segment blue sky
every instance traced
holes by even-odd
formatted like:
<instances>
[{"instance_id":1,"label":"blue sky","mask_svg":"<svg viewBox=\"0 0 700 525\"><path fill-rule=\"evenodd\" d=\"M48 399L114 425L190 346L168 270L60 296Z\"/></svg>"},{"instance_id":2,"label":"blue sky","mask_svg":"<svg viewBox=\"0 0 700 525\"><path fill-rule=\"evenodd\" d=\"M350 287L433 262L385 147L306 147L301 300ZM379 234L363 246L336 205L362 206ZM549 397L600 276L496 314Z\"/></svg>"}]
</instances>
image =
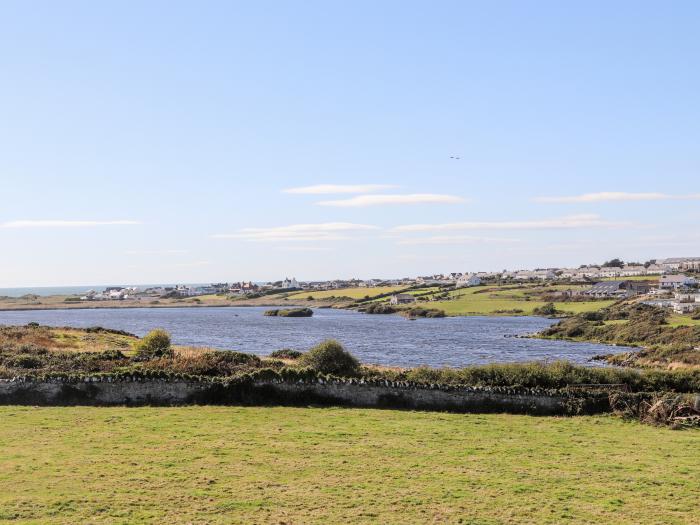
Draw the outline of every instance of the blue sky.
<instances>
[{"instance_id":1,"label":"blue sky","mask_svg":"<svg viewBox=\"0 0 700 525\"><path fill-rule=\"evenodd\" d=\"M356 2L75 2L5 1L0 10L0 286L278 279L288 275L303 279L392 277L440 272L573 265L616 257L632 260L700 254L700 76L699 3L693 2Z\"/></svg>"}]
</instances>

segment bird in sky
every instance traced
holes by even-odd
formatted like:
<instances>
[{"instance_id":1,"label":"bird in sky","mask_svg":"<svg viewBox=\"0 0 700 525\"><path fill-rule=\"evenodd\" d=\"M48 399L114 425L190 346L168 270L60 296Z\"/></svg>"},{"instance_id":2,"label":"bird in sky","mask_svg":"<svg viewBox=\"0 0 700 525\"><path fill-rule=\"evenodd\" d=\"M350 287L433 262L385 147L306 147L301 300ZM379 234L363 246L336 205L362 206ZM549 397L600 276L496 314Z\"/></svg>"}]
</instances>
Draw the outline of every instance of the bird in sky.
<instances>
[{"instance_id":1,"label":"bird in sky","mask_svg":"<svg viewBox=\"0 0 700 525\"><path fill-rule=\"evenodd\" d=\"M450 156L450 158L456 160L458 160L462 157L456 156Z\"/></svg>"}]
</instances>

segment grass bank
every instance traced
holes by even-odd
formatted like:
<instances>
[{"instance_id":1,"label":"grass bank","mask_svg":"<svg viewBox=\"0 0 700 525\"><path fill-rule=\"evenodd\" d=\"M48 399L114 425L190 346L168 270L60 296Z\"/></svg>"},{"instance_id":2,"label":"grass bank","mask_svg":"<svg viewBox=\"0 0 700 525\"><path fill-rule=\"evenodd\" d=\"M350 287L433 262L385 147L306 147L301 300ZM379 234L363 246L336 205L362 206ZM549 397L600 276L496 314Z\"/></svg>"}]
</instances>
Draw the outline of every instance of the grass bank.
<instances>
[{"instance_id":1,"label":"grass bank","mask_svg":"<svg viewBox=\"0 0 700 525\"><path fill-rule=\"evenodd\" d=\"M696 519L699 466L695 453L699 431L678 432L626 422L613 417L546 418L500 415L459 415L375 410L207 407L171 408L40 408L0 407L0 519L17 523L397 523L474 523L485 524L518 523L557 524L563 523L686 524Z\"/></svg>"}]
</instances>

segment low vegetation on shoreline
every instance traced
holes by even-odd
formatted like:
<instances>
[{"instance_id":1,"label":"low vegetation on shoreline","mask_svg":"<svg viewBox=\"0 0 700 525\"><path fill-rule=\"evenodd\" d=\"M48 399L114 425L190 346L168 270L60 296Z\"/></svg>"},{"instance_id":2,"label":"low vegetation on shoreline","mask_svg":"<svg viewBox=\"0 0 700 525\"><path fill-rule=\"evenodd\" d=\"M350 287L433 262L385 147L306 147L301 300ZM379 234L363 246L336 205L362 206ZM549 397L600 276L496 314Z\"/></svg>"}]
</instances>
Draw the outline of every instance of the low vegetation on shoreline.
<instances>
[{"instance_id":1,"label":"low vegetation on shoreline","mask_svg":"<svg viewBox=\"0 0 700 525\"><path fill-rule=\"evenodd\" d=\"M610 364L640 367L657 367L670 368L687 367L700 369L700 325L681 325L670 323L671 314L665 309L634 303L620 303L597 312L586 312L564 320L540 333L539 337L594 342L619 345L644 347L639 351L603 356Z\"/></svg>"},{"instance_id":2,"label":"low vegetation on shoreline","mask_svg":"<svg viewBox=\"0 0 700 525\"><path fill-rule=\"evenodd\" d=\"M565 362L480 365L456 369L420 367L410 369L392 368L362 365L336 341L325 341L307 352L280 350L266 357L230 351L171 346L168 334L158 329L142 339L103 329L63 329L32 325L21 327L0 327L0 377L97 374L137 374L184 375L194 378L233 378L252 373L267 373L276 376L290 371L329 374L336 376L403 381L425 384L481 386L497 386L556 389L589 385L619 385L632 392L700 392L700 370L637 370L626 368L599 368L578 366ZM101 341L93 352L85 348L86 341L92 341L95 334L110 341L116 337L117 347L109 348Z\"/></svg>"}]
</instances>

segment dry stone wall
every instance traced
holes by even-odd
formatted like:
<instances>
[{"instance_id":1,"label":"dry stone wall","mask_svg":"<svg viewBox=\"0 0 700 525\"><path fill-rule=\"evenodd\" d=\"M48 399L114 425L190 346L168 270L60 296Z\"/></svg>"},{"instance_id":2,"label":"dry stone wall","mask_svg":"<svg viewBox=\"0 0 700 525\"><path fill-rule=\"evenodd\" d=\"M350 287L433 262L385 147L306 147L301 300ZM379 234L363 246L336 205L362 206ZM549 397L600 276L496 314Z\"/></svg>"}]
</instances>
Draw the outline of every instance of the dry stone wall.
<instances>
[{"instance_id":1,"label":"dry stone wall","mask_svg":"<svg viewBox=\"0 0 700 525\"><path fill-rule=\"evenodd\" d=\"M590 414L610 411L607 394L496 387L457 387L374 380L314 378L293 380L287 379L262 379L235 382L144 378L139 377L115 378L108 376L70 378L45 379L18 378L11 380L0 380L0 404L56 406L77 405L110 406L120 405L133 406L147 405L162 406L204 404L233 405L290 405L294 406L325 405L480 413L497 412L542 415Z\"/></svg>"}]
</instances>

